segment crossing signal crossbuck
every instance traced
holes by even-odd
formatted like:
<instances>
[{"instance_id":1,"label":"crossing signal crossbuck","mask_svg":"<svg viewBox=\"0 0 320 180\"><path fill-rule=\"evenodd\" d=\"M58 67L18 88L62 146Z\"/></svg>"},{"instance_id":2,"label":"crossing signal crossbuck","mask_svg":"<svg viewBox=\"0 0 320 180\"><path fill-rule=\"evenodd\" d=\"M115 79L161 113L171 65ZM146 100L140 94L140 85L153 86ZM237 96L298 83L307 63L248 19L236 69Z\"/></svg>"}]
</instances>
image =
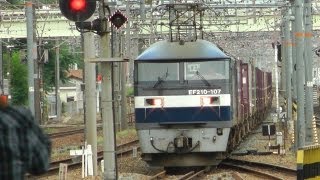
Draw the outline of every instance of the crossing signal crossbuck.
<instances>
[{"instance_id":1,"label":"crossing signal crossbuck","mask_svg":"<svg viewBox=\"0 0 320 180\"><path fill-rule=\"evenodd\" d=\"M72 21L78 22L87 20L89 18L94 14L96 7L96 0L59 0L59 6L62 14L68 19Z\"/></svg>"}]
</instances>

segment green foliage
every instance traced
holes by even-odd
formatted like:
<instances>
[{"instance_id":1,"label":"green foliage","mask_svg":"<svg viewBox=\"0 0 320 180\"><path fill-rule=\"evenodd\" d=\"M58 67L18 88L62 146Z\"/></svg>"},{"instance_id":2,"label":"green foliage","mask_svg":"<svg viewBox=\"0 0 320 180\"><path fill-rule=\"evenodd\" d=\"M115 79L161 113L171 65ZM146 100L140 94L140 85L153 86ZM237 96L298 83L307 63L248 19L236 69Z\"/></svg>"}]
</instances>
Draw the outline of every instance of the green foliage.
<instances>
[{"instance_id":1,"label":"green foliage","mask_svg":"<svg viewBox=\"0 0 320 180\"><path fill-rule=\"evenodd\" d=\"M15 5L23 4L24 1L18 0L7 0L8 3Z\"/></svg>"},{"instance_id":2,"label":"green foliage","mask_svg":"<svg viewBox=\"0 0 320 180\"><path fill-rule=\"evenodd\" d=\"M3 50L3 74L5 79L10 79L10 91L12 98L12 104L17 105L26 105L28 100L28 67L26 63L22 63L20 59L20 54L18 50L11 49L11 51L5 48ZM67 81L66 73L71 65L78 64L78 67L83 67L83 62L81 54L72 54L69 50L70 45L64 44L60 48L60 54L59 58L60 62L60 79L63 83ZM55 44L49 42L44 48L49 50L49 62L46 64L44 64L43 74L44 90L50 92L55 85L55 71L56 53L54 48ZM26 48L26 39L22 38L11 42L13 46L17 49L22 49ZM80 51L79 49L75 51Z\"/></svg>"},{"instance_id":3,"label":"green foliage","mask_svg":"<svg viewBox=\"0 0 320 180\"><path fill-rule=\"evenodd\" d=\"M60 48L59 56L60 66L59 73L60 71L60 80L64 83L67 81L68 77L67 78L67 73L69 69L70 66L74 64L79 64L82 60L82 58L78 55L73 55L70 51L69 53L68 46L63 44ZM44 65L44 72L45 72L43 76L44 78L44 90L47 91L51 91L55 85L55 72L56 52L53 44L48 43L50 44L45 48L49 48L49 61L48 63Z\"/></svg>"},{"instance_id":4,"label":"green foliage","mask_svg":"<svg viewBox=\"0 0 320 180\"><path fill-rule=\"evenodd\" d=\"M12 54L11 65L11 71L10 86L10 90L12 98L11 102L12 102L13 105L26 105L28 101L28 71L27 66L26 64L22 64L20 60L20 55L17 51Z\"/></svg>"}]
</instances>

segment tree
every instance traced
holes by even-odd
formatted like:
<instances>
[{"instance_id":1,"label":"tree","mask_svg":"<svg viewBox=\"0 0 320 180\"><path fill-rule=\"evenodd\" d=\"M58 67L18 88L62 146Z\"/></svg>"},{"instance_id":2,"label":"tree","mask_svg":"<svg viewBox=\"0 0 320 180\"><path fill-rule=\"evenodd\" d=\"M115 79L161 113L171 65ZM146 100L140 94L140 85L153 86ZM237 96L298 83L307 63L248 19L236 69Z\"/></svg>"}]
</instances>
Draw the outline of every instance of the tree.
<instances>
[{"instance_id":1,"label":"tree","mask_svg":"<svg viewBox=\"0 0 320 180\"><path fill-rule=\"evenodd\" d=\"M27 105L28 99L28 69L27 62L22 62L19 50L20 49L26 48L25 39L19 39L19 41L16 40L12 42L12 46L17 49L5 49L3 56L3 66L4 78L9 79L10 81L10 93L12 97L11 103L15 105ZM60 80L64 83L68 80L67 73L71 65L78 64L81 68L83 61L80 54L72 54L68 49L68 45L61 45L60 48L60 57L59 55L60 63ZM44 65L43 73L44 91L51 91L55 84L55 65L56 57L54 45L53 43L48 43L44 48L49 50L49 62Z\"/></svg>"},{"instance_id":2,"label":"tree","mask_svg":"<svg viewBox=\"0 0 320 180\"><path fill-rule=\"evenodd\" d=\"M71 54L73 53L69 52L68 47L67 45L63 45L59 47L60 49L59 55L60 67L60 80L64 83L67 81L68 77L67 78L67 73L71 65L77 64L80 65L82 60L81 56L76 54ZM55 70L56 54L54 46L52 43L48 43L50 44L45 47L49 49L49 62L44 65L44 76L43 74L44 80L44 90L47 91L51 91L52 89L55 85Z\"/></svg>"},{"instance_id":3,"label":"tree","mask_svg":"<svg viewBox=\"0 0 320 180\"><path fill-rule=\"evenodd\" d=\"M28 99L28 72L27 65L20 62L20 56L19 52L13 52L11 58L11 62L10 85L11 103L14 105L27 105Z\"/></svg>"}]
</instances>

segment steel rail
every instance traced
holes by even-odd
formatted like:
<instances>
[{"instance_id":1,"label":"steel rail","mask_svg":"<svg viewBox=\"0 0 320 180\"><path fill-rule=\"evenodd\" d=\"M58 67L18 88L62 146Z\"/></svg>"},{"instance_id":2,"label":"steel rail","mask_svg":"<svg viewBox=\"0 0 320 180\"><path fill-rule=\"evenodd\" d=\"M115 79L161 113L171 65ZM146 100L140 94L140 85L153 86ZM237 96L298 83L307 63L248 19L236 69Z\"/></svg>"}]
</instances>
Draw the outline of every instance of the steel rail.
<instances>
[{"instance_id":1,"label":"steel rail","mask_svg":"<svg viewBox=\"0 0 320 180\"><path fill-rule=\"evenodd\" d=\"M290 168L282 166L269 164L265 163L257 162L248 161L244 160L240 160L229 158L228 158L223 161L224 162L230 162L235 163L248 165L252 166L265 167L271 168L279 170L286 172L295 173L297 173L297 170L295 169Z\"/></svg>"},{"instance_id":2,"label":"steel rail","mask_svg":"<svg viewBox=\"0 0 320 180\"><path fill-rule=\"evenodd\" d=\"M275 175L257 170L250 167L261 168L267 168L281 172L286 173L286 175L291 175L296 176L297 171L294 169L289 168L282 166L274 165L263 163L249 161L243 160L239 160L233 159L227 158L229 159L226 159L220 163L220 166L225 167L231 168L233 169L237 169L255 174L256 175L278 180L282 180L284 178L282 178L277 175Z\"/></svg>"}]
</instances>

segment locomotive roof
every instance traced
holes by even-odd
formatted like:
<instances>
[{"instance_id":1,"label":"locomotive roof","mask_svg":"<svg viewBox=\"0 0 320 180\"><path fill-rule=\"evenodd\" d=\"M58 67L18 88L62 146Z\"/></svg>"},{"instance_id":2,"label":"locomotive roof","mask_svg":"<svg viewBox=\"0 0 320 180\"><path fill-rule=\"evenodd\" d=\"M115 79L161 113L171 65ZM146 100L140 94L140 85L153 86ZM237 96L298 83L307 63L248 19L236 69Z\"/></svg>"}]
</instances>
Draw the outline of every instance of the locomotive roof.
<instances>
[{"instance_id":1,"label":"locomotive roof","mask_svg":"<svg viewBox=\"0 0 320 180\"><path fill-rule=\"evenodd\" d=\"M225 59L230 58L216 46L212 43L208 41L204 40L197 40L194 42L185 42L181 44L178 42L174 42L162 41L155 43L147 49L140 55L135 60L178 60L182 59L187 60L206 60Z\"/></svg>"}]
</instances>

